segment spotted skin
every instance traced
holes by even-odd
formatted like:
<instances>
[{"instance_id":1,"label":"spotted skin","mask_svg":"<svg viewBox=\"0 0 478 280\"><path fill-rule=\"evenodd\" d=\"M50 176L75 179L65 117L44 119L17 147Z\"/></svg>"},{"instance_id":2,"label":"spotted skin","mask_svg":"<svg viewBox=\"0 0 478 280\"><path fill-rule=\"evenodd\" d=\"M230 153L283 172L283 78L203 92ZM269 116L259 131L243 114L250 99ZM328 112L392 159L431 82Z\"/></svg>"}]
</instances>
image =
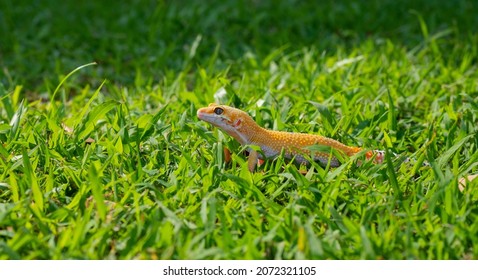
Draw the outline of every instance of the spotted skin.
<instances>
[{"instance_id":1,"label":"spotted skin","mask_svg":"<svg viewBox=\"0 0 478 280\"><path fill-rule=\"evenodd\" d=\"M200 108L197 112L198 118L211 124L221 129L234 138L242 145L255 145L260 147L262 152L258 154L255 150L249 149L249 154L248 167L251 172L254 170L258 159L263 159L262 154L267 158L272 158L278 156L283 151L286 158L295 160L298 164L307 164L308 162L306 155L310 155L313 160L325 165L329 164L333 167L339 166L340 162L336 157L330 156L330 152L322 152L312 151L314 145L329 147L346 155L351 156L363 150L358 147L351 147L329 138L317 135L276 131L268 130L259 126L248 114L236 108L228 106L211 103L208 107ZM383 161L384 157L383 151L369 151L365 153L367 159L374 157L374 161L378 163Z\"/></svg>"}]
</instances>

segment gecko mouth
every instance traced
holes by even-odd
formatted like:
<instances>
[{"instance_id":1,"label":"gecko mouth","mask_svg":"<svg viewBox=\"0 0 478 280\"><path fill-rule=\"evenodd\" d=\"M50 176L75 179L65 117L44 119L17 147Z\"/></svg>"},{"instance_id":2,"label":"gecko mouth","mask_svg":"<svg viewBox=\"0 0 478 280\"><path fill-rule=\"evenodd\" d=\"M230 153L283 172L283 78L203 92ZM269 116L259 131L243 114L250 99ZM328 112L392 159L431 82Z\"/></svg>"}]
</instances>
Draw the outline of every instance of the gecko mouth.
<instances>
[{"instance_id":1,"label":"gecko mouth","mask_svg":"<svg viewBox=\"0 0 478 280\"><path fill-rule=\"evenodd\" d=\"M231 126L230 123L230 121L226 118L222 117L212 116L209 114L202 112L199 109L197 112L197 117L201 120L216 126L226 129L226 128Z\"/></svg>"}]
</instances>

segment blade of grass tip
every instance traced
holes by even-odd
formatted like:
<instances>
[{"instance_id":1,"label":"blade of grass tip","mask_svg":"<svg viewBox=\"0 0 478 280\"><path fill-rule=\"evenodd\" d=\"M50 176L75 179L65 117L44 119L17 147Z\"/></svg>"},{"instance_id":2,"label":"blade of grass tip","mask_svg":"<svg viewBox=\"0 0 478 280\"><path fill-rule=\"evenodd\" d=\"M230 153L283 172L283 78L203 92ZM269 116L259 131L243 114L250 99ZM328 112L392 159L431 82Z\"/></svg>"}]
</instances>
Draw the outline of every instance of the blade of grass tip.
<instances>
[{"instance_id":1,"label":"blade of grass tip","mask_svg":"<svg viewBox=\"0 0 478 280\"><path fill-rule=\"evenodd\" d=\"M3 107L5 110L9 119L10 119L13 117L14 113L13 106L11 102L9 100L13 98L6 98L9 97L11 95L13 95L13 93L7 93L2 83L0 83L0 100L3 104Z\"/></svg>"},{"instance_id":2,"label":"blade of grass tip","mask_svg":"<svg viewBox=\"0 0 478 280\"><path fill-rule=\"evenodd\" d=\"M410 13L415 15L417 18L419 22L422 33L425 40L427 40L429 39L429 35L427 26L421 14L416 10L411 10Z\"/></svg>"},{"instance_id":3,"label":"blade of grass tip","mask_svg":"<svg viewBox=\"0 0 478 280\"><path fill-rule=\"evenodd\" d=\"M34 172L27 152L25 148L22 149L23 169L26 176L26 177L30 184L34 200L36 205L41 212L43 212L43 194L41 190Z\"/></svg>"},{"instance_id":4,"label":"blade of grass tip","mask_svg":"<svg viewBox=\"0 0 478 280\"><path fill-rule=\"evenodd\" d=\"M20 195L20 189L15 175L13 171L10 171L9 174L9 183L12 194L12 201L15 203L19 202Z\"/></svg>"},{"instance_id":5,"label":"blade of grass tip","mask_svg":"<svg viewBox=\"0 0 478 280\"><path fill-rule=\"evenodd\" d=\"M95 126L100 119L104 117L107 113L118 105L118 101L114 100L110 100L96 107L92 110L87 118L79 129L75 129L75 142L79 139L84 139L90 133L95 129Z\"/></svg>"},{"instance_id":6,"label":"blade of grass tip","mask_svg":"<svg viewBox=\"0 0 478 280\"><path fill-rule=\"evenodd\" d=\"M217 62L217 58L219 54L219 52L221 48L221 44L219 43L217 43L213 53L208 60L208 62L204 65L206 65L207 73L209 73L213 72L213 68L215 65L216 60Z\"/></svg>"},{"instance_id":7,"label":"blade of grass tip","mask_svg":"<svg viewBox=\"0 0 478 280\"><path fill-rule=\"evenodd\" d=\"M312 104L320 113L324 118L325 122L324 120L323 124L327 131L331 131L335 130L333 128L337 125L335 120L327 106L324 105L320 103L311 101L308 101L308 103Z\"/></svg>"},{"instance_id":8,"label":"blade of grass tip","mask_svg":"<svg viewBox=\"0 0 478 280\"><path fill-rule=\"evenodd\" d=\"M388 121L390 125L391 129L391 130L396 131L397 129L397 120L395 111L395 107L393 101L393 99L389 88L387 91L389 107L388 116Z\"/></svg>"},{"instance_id":9,"label":"blade of grass tip","mask_svg":"<svg viewBox=\"0 0 478 280\"><path fill-rule=\"evenodd\" d=\"M143 132L141 136L138 140L141 140L145 138L145 137L150 131L158 121L168 107L168 104L166 104L152 117L148 123L144 128ZM151 132L152 134L152 131Z\"/></svg>"},{"instance_id":10,"label":"blade of grass tip","mask_svg":"<svg viewBox=\"0 0 478 280\"><path fill-rule=\"evenodd\" d=\"M57 111L57 109L54 101L56 96L56 95L61 87L67 79L75 73L84 68L98 64L95 62L90 62L92 63L85 64L78 67L73 70L64 77L60 82L53 93L51 99L51 106L52 106L54 110L51 110L55 112Z\"/></svg>"},{"instance_id":11,"label":"blade of grass tip","mask_svg":"<svg viewBox=\"0 0 478 280\"><path fill-rule=\"evenodd\" d=\"M91 98L88 101L83 108L79 115L75 118L76 120L76 122L73 127L76 127L83 119L86 114L86 113L90 107L90 106L94 99L95 100L104 84L105 84L107 80L105 79L95 91Z\"/></svg>"},{"instance_id":12,"label":"blade of grass tip","mask_svg":"<svg viewBox=\"0 0 478 280\"><path fill-rule=\"evenodd\" d=\"M476 136L473 134L472 134L465 137L452 146L452 147L443 153L437 160L438 166L441 168L443 168L445 164L450 158L453 155L471 138Z\"/></svg>"},{"instance_id":13,"label":"blade of grass tip","mask_svg":"<svg viewBox=\"0 0 478 280\"><path fill-rule=\"evenodd\" d=\"M393 153L390 148L387 148L387 150L385 154L386 163L387 167L387 171L390 183L392 187L395 191L397 196L401 199L401 195L402 195L400 190L396 176L396 175L392 161L391 156Z\"/></svg>"},{"instance_id":14,"label":"blade of grass tip","mask_svg":"<svg viewBox=\"0 0 478 280\"><path fill-rule=\"evenodd\" d=\"M24 105L24 100L22 100L17 110L14 114L9 124L11 128L9 138L10 138L10 142L14 142L12 141L16 140L17 133L20 126L20 124L22 117L26 111L27 109Z\"/></svg>"},{"instance_id":15,"label":"blade of grass tip","mask_svg":"<svg viewBox=\"0 0 478 280\"><path fill-rule=\"evenodd\" d=\"M423 17L419 12L415 10L411 10L412 14L416 15L417 19L418 19L423 36L425 41L424 45L425 45L429 44L431 48L433 53L436 57L440 57L440 52L437 44L436 39L445 35L438 33L439 36L434 36L430 37L428 29L427 24ZM448 34L445 32L440 32L446 35Z\"/></svg>"},{"instance_id":16,"label":"blade of grass tip","mask_svg":"<svg viewBox=\"0 0 478 280\"><path fill-rule=\"evenodd\" d=\"M16 85L12 95L12 106L16 106L17 105L19 100L20 100L20 94L23 88L24 87L20 85Z\"/></svg>"},{"instance_id":17,"label":"blade of grass tip","mask_svg":"<svg viewBox=\"0 0 478 280\"><path fill-rule=\"evenodd\" d=\"M223 145L221 141L219 141L216 146L216 156L217 160L218 168L221 169L224 167L223 153L224 153Z\"/></svg>"},{"instance_id":18,"label":"blade of grass tip","mask_svg":"<svg viewBox=\"0 0 478 280\"><path fill-rule=\"evenodd\" d=\"M104 221L106 217L106 207L104 201L104 197L102 189L102 184L101 184L97 169L94 163L93 162L90 166L89 171L89 178L91 186L91 188L96 205L97 210L101 220Z\"/></svg>"}]
</instances>

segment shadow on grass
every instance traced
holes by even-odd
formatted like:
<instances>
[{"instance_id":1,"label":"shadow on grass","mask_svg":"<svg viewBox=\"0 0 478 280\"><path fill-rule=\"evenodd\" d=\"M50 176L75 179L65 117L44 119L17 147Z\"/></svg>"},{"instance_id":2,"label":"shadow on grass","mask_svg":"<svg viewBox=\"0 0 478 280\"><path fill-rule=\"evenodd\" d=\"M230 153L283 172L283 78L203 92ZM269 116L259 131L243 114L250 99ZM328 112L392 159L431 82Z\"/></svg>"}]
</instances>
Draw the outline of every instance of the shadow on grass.
<instances>
[{"instance_id":1,"label":"shadow on grass","mask_svg":"<svg viewBox=\"0 0 478 280\"><path fill-rule=\"evenodd\" d=\"M477 4L471 0L445 1L410 0L404 1L385 0L363 1L286 1L207 1L160 1L142 0L120 1L67 1L62 3L52 0L41 1L5 0L0 5L0 60L3 74L0 81L8 87L21 83L30 91L38 91L40 87L58 84L58 75L63 75L80 65L95 61L99 63L92 74L100 79L106 78L125 84L132 83L139 72L158 81L166 71L180 71L188 64L226 68L229 61L237 60L249 52L261 58L284 46L288 53L308 46L332 53L339 47L351 48L368 40L388 39L410 48L420 43L429 34L450 30L457 36L474 36L478 25ZM424 25L419 24L422 16Z\"/></svg>"}]
</instances>

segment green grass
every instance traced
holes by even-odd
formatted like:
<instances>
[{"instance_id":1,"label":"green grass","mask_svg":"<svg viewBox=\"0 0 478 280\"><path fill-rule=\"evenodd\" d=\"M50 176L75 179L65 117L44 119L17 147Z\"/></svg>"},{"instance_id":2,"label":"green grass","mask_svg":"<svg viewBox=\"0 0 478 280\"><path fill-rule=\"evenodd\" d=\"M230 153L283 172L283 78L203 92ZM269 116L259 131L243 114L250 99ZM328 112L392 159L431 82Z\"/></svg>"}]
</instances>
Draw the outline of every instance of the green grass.
<instances>
[{"instance_id":1,"label":"green grass","mask_svg":"<svg viewBox=\"0 0 478 280\"><path fill-rule=\"evenodd\" d=\"M478 170L478 32L478 7L474 1L372 1L339 3L332 1L209 1L208 5L191 1L82 1L3 1L0 5L0 196L0 259L478 259L478 185L473 183L460 193L457 179ZM348 144L386 150L418 159L418 164L405 164L390 156L384 164L355 166L351 160L338 169L326 170L316 166L303 176L296 167L280 158L268 162L251 175L240 146L227 136L196 118L196 110L214 101L229 104L249 112L262 126L279 130L307 132L328 136ZM225 146L234 152L232 163L226 164L221 153ZM420 167L423 159L430 163L432 168Z\"/></svg>"}]
</instances>

